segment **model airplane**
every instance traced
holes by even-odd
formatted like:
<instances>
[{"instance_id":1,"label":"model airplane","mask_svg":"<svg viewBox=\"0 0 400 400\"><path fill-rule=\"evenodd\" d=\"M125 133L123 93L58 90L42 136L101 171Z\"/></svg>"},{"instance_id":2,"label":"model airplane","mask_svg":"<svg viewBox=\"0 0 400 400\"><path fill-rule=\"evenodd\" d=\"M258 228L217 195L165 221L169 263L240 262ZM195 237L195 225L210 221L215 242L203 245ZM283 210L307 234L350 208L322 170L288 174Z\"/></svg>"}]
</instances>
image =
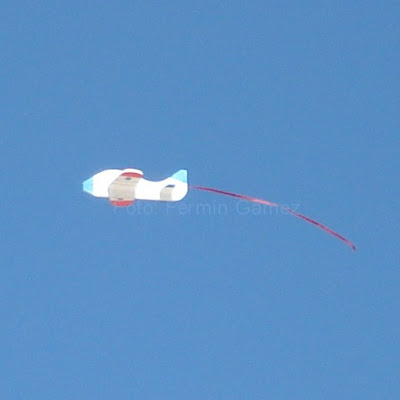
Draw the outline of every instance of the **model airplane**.
<instances>
[{"instance_id":1,"label":"model airplane","mask_svg":"<svg viewBox=\"0 0 400 400\"><path fill-rule=\"evenodd\" d=\"M83 182L83 190L88 193L96 197L109 198L112 205L123 207L129 206L133 203L135 199L142 200L167 201L170 202L178 201L184 198L188 192L187 175L187 170L182 169L172 175L172 176L161 181L150 181L143 178L143 172L137 169L128 168L123 170L117 169L109 169L98 173Z\"/></svg>"}]
</instances>

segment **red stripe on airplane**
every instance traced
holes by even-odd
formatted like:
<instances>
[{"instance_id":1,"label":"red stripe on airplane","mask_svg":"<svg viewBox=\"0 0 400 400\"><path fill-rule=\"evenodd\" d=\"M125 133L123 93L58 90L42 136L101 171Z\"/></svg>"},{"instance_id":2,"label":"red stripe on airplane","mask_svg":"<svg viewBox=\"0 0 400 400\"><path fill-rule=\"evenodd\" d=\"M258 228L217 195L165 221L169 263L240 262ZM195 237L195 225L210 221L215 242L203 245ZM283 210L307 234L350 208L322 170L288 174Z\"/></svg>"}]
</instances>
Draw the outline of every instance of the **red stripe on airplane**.
<instances>
[{"instance_id":1,"label":"red stripe on airplane","mask_svg":"<svg viewBox=\"0 0 400 400\"><path fill-rule=\"evenodd\" d=\"M112 200L110 201L112 205L120 207L125 207L129 206L134 202L131 200Z\"/></svg>"},{"instance_id":2,"label":"red stripe on airplane","mask_svg":"<svg viewBox=\"0 0 400 400\"><path fill-rule=\"evenodd\" d=\"M140 178L144 175L134 172L125 172L121 174L121 176L125 176L135 178Z\"/></svg>"}]
</instances>

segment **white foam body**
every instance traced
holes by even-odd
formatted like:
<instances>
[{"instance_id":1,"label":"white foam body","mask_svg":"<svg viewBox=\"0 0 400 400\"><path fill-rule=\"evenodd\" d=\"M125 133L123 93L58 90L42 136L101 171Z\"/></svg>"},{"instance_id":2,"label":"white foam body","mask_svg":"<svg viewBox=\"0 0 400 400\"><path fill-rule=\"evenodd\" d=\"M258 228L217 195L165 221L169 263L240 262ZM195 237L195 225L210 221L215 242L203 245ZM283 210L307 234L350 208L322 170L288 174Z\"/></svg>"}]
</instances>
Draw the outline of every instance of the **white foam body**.
<instances>
[{"instance_id":1,"label":"white foam body","mask_svg":"<svg viewBox=\"0 0 400 400\"><path fill-rule=\"evenodd\" d=\"M169 185L174 185L172 192L170 201L178 201L184 198L188 191L188 186L187 182L183 182L171 177L169 177L161 181L151 181L141 178L137 184L135 190L135 199L159 201L161 200L161 193L162 189ZM125 172L134 172L143 175L142 171L135 169L126 169L122 170L118 169L108 169L95 174L92 178L92 189L89 193L96 197L101 197L108 198L108 189L111 183L121 174Z\"/></svg>"}]
</instances>

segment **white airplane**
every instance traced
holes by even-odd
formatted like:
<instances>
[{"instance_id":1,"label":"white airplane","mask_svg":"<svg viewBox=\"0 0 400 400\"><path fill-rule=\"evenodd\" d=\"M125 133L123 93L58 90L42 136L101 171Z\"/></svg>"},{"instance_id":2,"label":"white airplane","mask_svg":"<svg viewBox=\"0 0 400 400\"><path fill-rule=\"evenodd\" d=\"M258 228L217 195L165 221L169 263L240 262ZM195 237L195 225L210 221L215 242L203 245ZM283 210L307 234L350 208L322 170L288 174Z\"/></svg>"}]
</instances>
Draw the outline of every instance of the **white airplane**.
<instances>
[{"instance_id":1,"label":"white airplane","mask_svg":"<svg viewBox=\"0 0 400 400\"><path fill-rule=\"evenodd\" d=\"M130 206L136 199L143 200L165 201L170 202L178 201L184 198L188 191L187 174L187 170L183 169L178 171L171 176L161 181L149 181L143 178L143 172L137 169L110 169L102 171L96 174L83 182L83 191L97 197L109 198L112 205L123 207Z\"/></svg>"}]
</instances>

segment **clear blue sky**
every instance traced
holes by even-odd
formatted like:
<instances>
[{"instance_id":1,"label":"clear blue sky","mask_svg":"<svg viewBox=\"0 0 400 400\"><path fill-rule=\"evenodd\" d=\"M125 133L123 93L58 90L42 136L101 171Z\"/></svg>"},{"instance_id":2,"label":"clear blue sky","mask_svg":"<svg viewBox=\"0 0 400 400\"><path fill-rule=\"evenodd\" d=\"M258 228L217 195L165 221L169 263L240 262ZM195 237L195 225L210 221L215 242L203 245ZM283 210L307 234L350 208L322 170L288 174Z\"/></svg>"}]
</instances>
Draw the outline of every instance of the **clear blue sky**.
<instances>
[{"instance_id":1,"label":"clear blue sky","mask_svg":"<svg viewBox=\"0 0 400 400\"><path fill-rule=\"evenodd\" d=\"M400 399L400 338L399 161L400 70L399 35L400 6L394 2L364 1L110 1L31 2L5 0L1 13L0 138L1 194L0 341L0 398L5 399L228 399ZM188 168L190 183L240 192L299 207L299 211L324 222L357 243L358 253L318 229L287 215L273 213L239 212L235 200L193 191L181 202L195 210L189 213L157 203L144 210L143 203L130 210L114 210L106 200L92 198L81 191L81 182L103 168L141 168L148 179L161 179L181 168ZM227 212L195 211L198 204L227 208Z\"/></svg>"}]
</instances>

